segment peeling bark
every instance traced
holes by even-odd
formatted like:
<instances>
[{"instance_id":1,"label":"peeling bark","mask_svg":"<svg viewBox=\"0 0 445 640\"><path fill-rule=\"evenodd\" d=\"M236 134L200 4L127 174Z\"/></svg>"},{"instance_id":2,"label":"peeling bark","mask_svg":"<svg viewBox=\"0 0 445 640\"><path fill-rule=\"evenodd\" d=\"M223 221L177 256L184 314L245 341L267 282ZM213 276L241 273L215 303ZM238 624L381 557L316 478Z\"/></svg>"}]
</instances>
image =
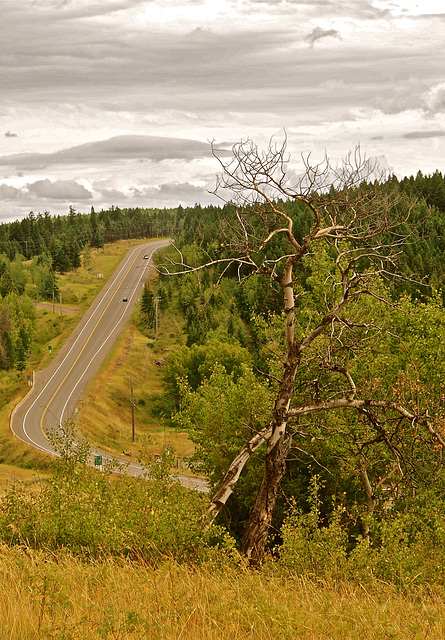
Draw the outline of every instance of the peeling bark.
<instances>
[{"instance_id":1,"label":"peeling bark","mask_svg":"<svg viewBox=\"0 0 445 640\"><path fill-rule=\"evenodd\" d=\"M214 495L210 507L210 511L215 518L235 489L236 484L246 463L253 454L266 440L270 438L273 428L269 425L247 442L239 452L231 464L220 486Z\"/></svg>"},{"instance_id":2,"label":"peeling bark","mask_svg":"<svg viewBox=\"0 0 445 640\"><path fill-rule=\"evenodd\" d=\"M241 551L249 560L252 565L257 565L262 563L265 553L265 546L268 535L277 498L279 485L286 470L286 459L291 443L291 436L286 438L282 436L266 456L265 471L253 508L250 513L248 522L245 528L241 544Z\"/></svg>"},{"instance_id":3,"label":"peeling bark","mask_svg":"<svg viewBox=\"0 0 445 640\"><path fill-rule=\"evenodd\" d=\"M292 439L286 432L288 421L288 413L294 390L295 377L301 357L301 345L294 345L294 299L292 286L287 286L292 276L292 271L290 267L285 276L284 292L285 302L290 305L286 309L286 335L288 342L288 352L279 389L276 399L263 477L254 505L250 513L241 544L241 551L249 560L251 564L260 564L263 560L265 552L265 546L275 507L278 493L279 485L286 470L286 460Z\"/></svg>"}]
</instances>

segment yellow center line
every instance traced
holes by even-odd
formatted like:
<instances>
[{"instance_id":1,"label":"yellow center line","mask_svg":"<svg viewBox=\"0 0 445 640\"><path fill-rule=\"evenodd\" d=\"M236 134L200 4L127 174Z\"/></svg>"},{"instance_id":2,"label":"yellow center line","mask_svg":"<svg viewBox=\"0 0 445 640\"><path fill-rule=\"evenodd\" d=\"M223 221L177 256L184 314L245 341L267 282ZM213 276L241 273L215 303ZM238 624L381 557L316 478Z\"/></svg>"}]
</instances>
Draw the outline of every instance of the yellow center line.
<instances>
[{"instance_id":1,"label":"yellow center line","mask_svg":"<svg viewBox=\"0 0 445 640\"><path fill-rule=\"evenodd\" d=\"M43 434L45 435L43 424L45 416L51 404L75 366L87 346L97 327L123 283L134 264L143 251L147 251L147 246L136 255L136 256L117 287L115 292L109 301L95 325L91 331L81 350L69 370L64 377L49 401L45 407L40 420L40 427Z\"/></svg>"}]
</instances>

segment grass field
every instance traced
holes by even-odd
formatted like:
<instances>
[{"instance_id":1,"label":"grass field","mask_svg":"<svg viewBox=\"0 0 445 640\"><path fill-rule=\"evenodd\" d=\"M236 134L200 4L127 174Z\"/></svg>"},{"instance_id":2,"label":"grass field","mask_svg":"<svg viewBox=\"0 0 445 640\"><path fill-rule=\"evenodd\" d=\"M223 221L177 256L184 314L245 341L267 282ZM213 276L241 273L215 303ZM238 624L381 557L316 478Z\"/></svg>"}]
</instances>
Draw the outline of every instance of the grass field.
<instances>
[{"instance_id":1,"label":"grass field","mask_svg":"<svg viewBox=\"0 0 445 640\"><path fill-rule=\"evenodd\" d=\"M91 640L107 638L121 640L376 640L440 639L445 637L445 608L442 594L435 591L414 593L409 597L401 595L388 585L379 584L367 589L347 583L323 584L288 574L279 574L267 566L260 572L227 566L212 567L179 565L167 559L157 567L151 567L116 559L86 563L62 553L56 556L25 550L0 547L0 619L1 637L10 640Z\"/></svg>"}]
</instances>

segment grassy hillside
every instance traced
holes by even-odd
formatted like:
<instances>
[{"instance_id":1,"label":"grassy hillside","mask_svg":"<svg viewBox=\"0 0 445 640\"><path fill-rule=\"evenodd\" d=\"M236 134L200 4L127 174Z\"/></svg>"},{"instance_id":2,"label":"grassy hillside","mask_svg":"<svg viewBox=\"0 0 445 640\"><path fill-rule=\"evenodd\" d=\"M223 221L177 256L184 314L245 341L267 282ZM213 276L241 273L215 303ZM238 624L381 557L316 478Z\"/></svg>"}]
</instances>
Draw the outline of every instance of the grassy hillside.
<instances>
[{"instance_id":1,"label":"grassy hillside","mask_svg":"<svg viewBox=\"0 0 445 640\"><path fill-rule=\"evenodd\" d=\"M135 321L138 312L136 307L133 319L122 333L96 376L87 387L76 422L79 431L88 442L102 447L108 451L122 456L123 451L128 457L137 457L141 448L151 453L160 453L165 448L173 449L177 456L185 458L193 454L193 445L185 434L177 432L161 414L153 413L153 408L162 392L161 371L169 347L160 345L175 344L175 335L171 336L165 326L159 328L159 339L155 344L142 333ZM133 384L135 437L135 442L132 441L131 385Z\"/></svg>"},{"instance_id":2,"label":"grassy hillside","mask_svg":"<svg viewBox=\"0 0 445 640\"><path fill-rule=\"evenodd\" d=\"M445 609L441 593L424 591L405 597L386 584L375 584L374 588L365 588L347 583L323 584L288 574L279 575L267 566L260 572L248 571L239 566L195 567L180 565L167 559L157 566L145 566L118 559L85 563L62 552L51 556L22 549L0 548L0 577L2 588L0 603L0 625L3 637L12 640L56 639L63 640L97 639L140 640L144 638L164 640L333 640L436 639L445 637Z\"/></svg>"},{"instance_id":3,"label":"grassy hillside","mask_svg":"<svg viewBox=\"0 0 445 640\"><path fill-rule=\"evenodd\" d=\"M35 640L131 639L212 640L416 639L445 637L442 512L432 501L410 519L395 512L382 530L381 547L369 548L362 544L350 562L341 545L341 525L324 527L318 521L311 529L308 517L295 514L283 532L283 546L258 570L250 570L235 549L234 542L221 528L205 526L206 496L184 490L171 479L168 468L151 461L150 474L159 476L155 482L95 470L67 460L62 467L21 444L9 433L9 416L13 406L27 392L26 372L3 372L0 381L0 484L6 487L0 502L0 638ZM194 451L186 436L173 430L162 414L160 374L169 349L182 340L180 320L164 315L156 340L148 340L139 326L137 309L95 378L88 386L75 424L88 441L117 453L138 456L141 448L150 454L171 447L184 458ZM92 253L89 265L59 279L63 302L73 313L60 313L51 306L37 309L38 329L32 357L34 369L44 366L50 360L49 343L56 352L132 242L121 242ZM131 436L131 383L135 402L135 444Z\"/></svg>"}]
</instances>

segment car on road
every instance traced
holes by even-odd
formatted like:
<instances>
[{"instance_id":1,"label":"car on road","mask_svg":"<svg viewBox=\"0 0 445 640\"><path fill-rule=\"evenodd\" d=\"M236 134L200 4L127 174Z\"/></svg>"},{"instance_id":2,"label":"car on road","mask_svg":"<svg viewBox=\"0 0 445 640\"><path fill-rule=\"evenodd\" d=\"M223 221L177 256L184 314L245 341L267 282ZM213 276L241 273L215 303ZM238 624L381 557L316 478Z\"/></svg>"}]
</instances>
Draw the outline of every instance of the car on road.
<instances>
[{"instance_id":1,"label":"car on road","mask_svg":"<svg viewBox=\"0 0 445 640\"><path fill-rule=\"evenodd\" d=\"M144 260L148 260L149 258L149 256L148 255L144 255Z\"/></svg>"},{"instance_id":2,"label":"car on road","mask_svg":"<svg viewBox=\"0 0 445 640\"><path fill-rule=\"evenodd\" d=\"M123 297L122 302L127 302L127 300L128 302L127 297Z\"/></svg>"}]
</instances>

